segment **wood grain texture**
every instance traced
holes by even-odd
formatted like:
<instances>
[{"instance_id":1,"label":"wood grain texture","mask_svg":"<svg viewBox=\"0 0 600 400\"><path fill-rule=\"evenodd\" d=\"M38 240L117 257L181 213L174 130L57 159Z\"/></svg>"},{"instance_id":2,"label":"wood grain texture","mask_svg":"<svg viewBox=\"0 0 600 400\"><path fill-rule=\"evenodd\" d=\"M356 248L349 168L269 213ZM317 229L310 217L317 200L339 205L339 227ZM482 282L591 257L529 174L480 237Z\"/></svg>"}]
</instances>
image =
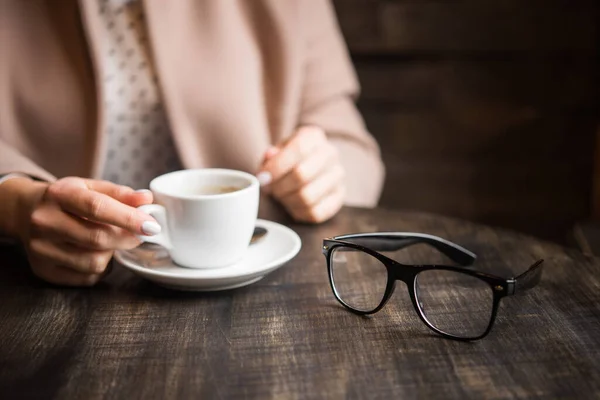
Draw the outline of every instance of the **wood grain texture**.
<instances>
[{"instance_id":1,"label":"wood grain texture","mask_svg":"<svg viewBox=\"0 0 600 400\"><path fill-rule=\"evenodd\" d=\"M571 245L581 250L585 254L589 256L600 256L600 224L594 220L592 221L582 221L576 224L570 232L569 237L569 241Z\"/></svg>"},{"instance_id":2,"label":"wood grain texture","mask_svg":"<svg viewBox=\"0 0 600 400\"><path fill-rule=\"evenodd\" d=\"M423 210L507 227L562 243L573 224L589 217L598 201L591 198L599 180L594 178L594 138L600 115L600 24L600 3L593 0L449 0L334 0L339 22L354 62L362 89L358 104L369 129L380 143L387 174L380 205L389 208Z\"/></svg>"},{"instance_id":3,"label":"wood grain texture","mask_svg":"<svg viewBox=\"0 0 600 400\"><path fill-rule=\"evenodd\" d=\"M291 225L303 239L303 248L295 259L255 284L242 289L210 294L180 293L157 287L116 266L106 281L91 289L63 289L50 287L31 278L22 255L5 247L0 252L0 398L164 399L169 398L330 399L423 398L461 399L466 398L594 398L600 395L600 260L573 250L516 233L428 214L374 210L346 209L332 221L319 226ZM320 246L324 237L353 231L424 231L451 239L479 254L478 268L507 276L521 272L536 258L546 258L545 272L540 286L522 295L504 299L496 325L489 337L477 343L460 343L439 338L423 325L414 312L405 288L399 284L393 298L381 312L369 318L358 317L341 308L332 295ZM437 258L434 253L414 248L403 261L424 262Z\"/></svg>"},{"instance_id":4,"label":"wood grain texture","mask_svg":"<svg viewBox=\"0 0 600 400\"><path fill-rule=\"evenodd\" d=\"M405 59L357 57L353 60L361 85L361 104L384 107L393 105L404 110L434 111L440 108L449 108L454 104L481 102L484 106L490 103L517 110L527 108L530 113L574 113L597 115L599 94L597 89L598 85L600 63L596 60L583 57L562 58L524 57L475 57L468 59L451 58L429 59L425 58Z\"/></svg>"},{"instance_id":5,"label":"wood grain texture","mask_svg":"<svg viewBox=\"0 0 600 400\"><path fill-rule=\"evenodd\" d=\"M498 51L537 52L541 53L582 51L592 55L596 52L597 23L596 19L597 3L591 0L566 1L562 0L540 1L531 0L487 1L464 0L445 1L336 0L335 4L342 27L351 51L357 54L370 54L408 52L481 52Z\"/></svg>"},{"instance_id":6,"label":"wood grain texture","mask_svg":"<svg viewBox=\"0 0 600 400\"><path fill-rule=\"evenodd\" d=\"M595 137L594 150L594 161L591 186L592 186L591 207L591 215L594 220L599 221L600 219L600 125L599 123Z\"/></svg>"},{"instance_id":7,"label":"wood grain texture","mask_svg":"<svg viewBox=\"0 0 600 400\"><path fill-rule=\"evenodd\" d=\"M462 117L460 113L406 112L364 107L364 115L372 131L377 136L382 148L382 156L387 168L387 180L380 204L385 207L424 210L517 229L559 242L575 221L584 219L589 215L593 164L594 118L548 115L530 118L525 115L495 112L478 114L479 119Z\"/></svg>"}]
</instances>

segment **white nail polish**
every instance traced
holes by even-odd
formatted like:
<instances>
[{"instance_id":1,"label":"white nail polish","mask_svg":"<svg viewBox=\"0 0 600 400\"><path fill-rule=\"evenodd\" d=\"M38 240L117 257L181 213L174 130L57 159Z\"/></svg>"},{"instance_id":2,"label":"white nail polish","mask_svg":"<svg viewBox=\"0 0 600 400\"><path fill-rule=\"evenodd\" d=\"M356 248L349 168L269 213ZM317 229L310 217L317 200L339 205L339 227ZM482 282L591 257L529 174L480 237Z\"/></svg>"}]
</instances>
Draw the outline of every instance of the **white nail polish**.
<instances>
[{"instance_id":1,"label":"white nail polish","mask_svg":"<svg viewBox=\"0 0 600 400\"><path fill-rule=\"evenodd\" d=\"M145 221L142 225L142 230L144 234L149 236L158 234L160 233L162 229L160 225L156 222L152 221Z\"/></svg>"},{"instance_id":2,"label":"white nail polish","mask_svg":"<svg viewBox=\"0 0 600 400\"><path fill-rule=\"evenodd\" d=\"M152 193L151 192L151 191L147 189L139 189L135 191L135 193L146 194Z\"/></svg>"},{"instance_id":3,"label":"white nail polish","mask_svg":"<svg viewBox=\"0 0 600 400\"><path fill-rule=\"evenodd\" d=\"M258 173L256 176L261 186L264 186L269 184L272 180L272 176L269 172L265 171Z\"/></svg>"}]
</instances>

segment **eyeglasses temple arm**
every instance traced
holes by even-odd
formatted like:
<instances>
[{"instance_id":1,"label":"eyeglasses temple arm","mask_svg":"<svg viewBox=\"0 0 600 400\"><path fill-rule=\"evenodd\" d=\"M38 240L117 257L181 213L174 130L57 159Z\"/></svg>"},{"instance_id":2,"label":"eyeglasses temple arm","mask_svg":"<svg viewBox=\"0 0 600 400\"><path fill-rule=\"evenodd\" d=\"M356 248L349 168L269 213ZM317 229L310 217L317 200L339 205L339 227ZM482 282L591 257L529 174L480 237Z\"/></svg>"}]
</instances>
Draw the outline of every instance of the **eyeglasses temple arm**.
<instances>
[{"instance_id":1,"label":"eyeglasses temple arm","mask_svg":"<svg viewBox=\"0 0 600 400\"><path fill-rule=\"evenodd\" d=\"M352 242L359 244L364 241L365 247L369 247L377 251L396 251L417 244L424 243L432 246L455 262L463 266L468 266L474 264L475 257L472 253L463 251L459 246L455 247L447 243L430 238L424 237L409 237L403 238L390 236L390 237L380 236L382 237L352 238Z\"/></svg>"},{"instance_id":2,"label":"eyeglasses temple arm","mask_svg":"<svg viewBox=\"0 0 600 400\"><path fill-rule=\"evenodd\" d=\"M514 278L515 286L514 292L517 293L525 291L534 287L538 285L541 280L543 269L542 265L544 260L540 259L533 264L523 273Z\"/></svg>"}]
</instances>

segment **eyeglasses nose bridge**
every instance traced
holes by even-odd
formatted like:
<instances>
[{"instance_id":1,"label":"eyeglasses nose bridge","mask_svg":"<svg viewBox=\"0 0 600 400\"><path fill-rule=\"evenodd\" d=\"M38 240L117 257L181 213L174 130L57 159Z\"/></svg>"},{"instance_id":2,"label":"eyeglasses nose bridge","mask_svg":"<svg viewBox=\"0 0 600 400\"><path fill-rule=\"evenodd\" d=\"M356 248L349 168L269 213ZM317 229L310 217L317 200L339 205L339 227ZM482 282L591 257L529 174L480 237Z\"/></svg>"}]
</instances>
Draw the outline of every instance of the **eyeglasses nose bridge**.
<instances>
[{"instance_id":1,"label":"eyeglasses nose bridge","mask_svg":"<svg viewBox=\"0 0 600 400\"><path fill-rule=\"evenodd\" d=\"M405 283L409 288L413 284L417 271L413 271L412 266L403 265L396 261L391 260L394 262L388 266L388 273L394 281L401 281Z\"/></svg>"}]
</instances>

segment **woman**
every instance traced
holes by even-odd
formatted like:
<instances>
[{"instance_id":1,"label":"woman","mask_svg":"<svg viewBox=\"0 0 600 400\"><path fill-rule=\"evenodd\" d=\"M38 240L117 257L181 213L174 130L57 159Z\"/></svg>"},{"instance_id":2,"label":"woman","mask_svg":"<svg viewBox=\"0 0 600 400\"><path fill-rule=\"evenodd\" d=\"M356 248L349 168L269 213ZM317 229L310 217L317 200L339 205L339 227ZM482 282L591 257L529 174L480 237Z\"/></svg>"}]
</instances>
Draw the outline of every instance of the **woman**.
<instances>
[{"instance_id":1,"label":"woman","mask_svg":"<svg viewBox=\"0 0 600 400\"><path fill-rule=\"evenodd\" d=\"M367 132L353 102L358 86L331 4L325 0L257 0L249 1L195 0L168 2L156 0L85 0L61 2L61 6L41 0L3 1L0 16L0 39L3 49L0 70L0 232L24 242L33 271L46 281L64 285L92 285L100 279L115 250L137 247L136 234L157 234L161 226L135 207L152 202L152 194L144 189L152 177L180 168L225 167L255 172L266 191L282 204L297 221L319 223L333 216L343 204L369 207L377 204L384 175L377 144Z\"/></svg>"}]
</instances>

